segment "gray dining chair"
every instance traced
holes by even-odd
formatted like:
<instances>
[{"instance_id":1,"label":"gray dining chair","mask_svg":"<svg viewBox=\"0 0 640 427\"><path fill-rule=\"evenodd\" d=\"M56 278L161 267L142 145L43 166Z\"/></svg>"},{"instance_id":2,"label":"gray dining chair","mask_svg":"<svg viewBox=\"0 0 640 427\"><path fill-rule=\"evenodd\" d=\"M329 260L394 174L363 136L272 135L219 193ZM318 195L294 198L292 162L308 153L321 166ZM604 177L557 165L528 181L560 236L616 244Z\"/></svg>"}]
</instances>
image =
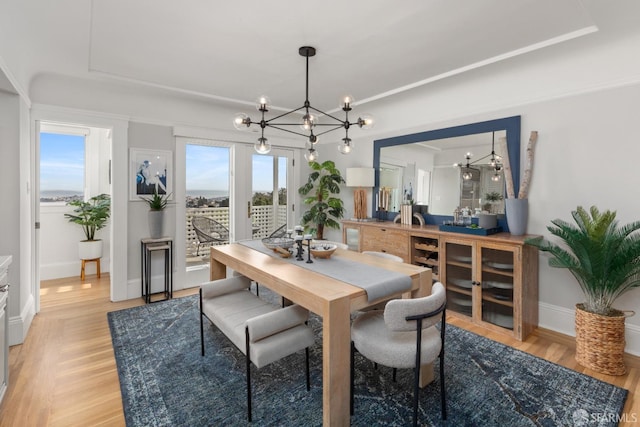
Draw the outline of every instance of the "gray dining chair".
<instances>
[{"instance_id":1,"label":"gray dining chair","mask_svg":"<svg viewBox=\"0 0 640 427\"><path fill-rule=\"evenodd\" d=\"M351 415L354 411L354 364L356 351L366 358L377 364L393 368L393 375L395 380L396 369L414 368L413 425L417 425L420 367L433 362L439 358L440 364L440 386L442 419L446 421L446 402L444 372L444 355L446 304L446 292L442 283L438 282L433 285L431 295L420 298L391 300L387 303L384 312L372 311L360 314L353 322L351 330ZM435 327L440 322L440 331Z\"/></svg>"},{"instance_id":2,"label":"gray dining chair","mask_svg":"<svg viewBox=\"0 0 640 427\"><path fill-rule=\"evenodd\" d=\"M313 330L308 324L309 311L297 304L282 308L261 299L249 291L251 280L246 277L239 275L228 278L203 283L199 290L201 355L205 356L204 325L204 317L214 324L245 356L247 392L247 420L252 422L252 402L251 363L258 369L304 349L305 353L306 376L307 390L310 390L309 348L315 341Z\"/></svg>"}]
</instances>

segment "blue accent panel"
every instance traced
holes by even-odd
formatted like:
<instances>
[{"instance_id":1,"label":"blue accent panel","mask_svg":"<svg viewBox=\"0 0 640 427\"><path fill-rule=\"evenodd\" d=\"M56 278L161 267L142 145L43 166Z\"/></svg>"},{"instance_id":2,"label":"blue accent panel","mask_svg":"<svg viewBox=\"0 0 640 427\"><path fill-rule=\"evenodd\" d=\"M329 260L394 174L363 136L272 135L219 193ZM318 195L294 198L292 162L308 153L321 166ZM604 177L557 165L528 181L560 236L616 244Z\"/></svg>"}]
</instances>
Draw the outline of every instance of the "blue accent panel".
<instances>
[{"instance_id":1,"label":"blue accent panel","mask_svg":"<svg viewBox=\"0 0 640 427\"><path fill-rule=\"evenodd\" d=\"M506 131L507 144L515 194L518 194L520 183L521 115L498 119L439 129L377 140L374 141L373 165L375 169L375 183L374 194L378 192L380 179L379 171L380 161L380 149L384 147L455 137L504 130ZM450 220L453 216L434 215L426 214L425 223L439 225L446 219ZM372 212L376 212L375 197L372 197ZM506 221L502 220L498 225L502 226L504 230L508 230L506 226ZM392 220L395 214L388 213L388 217Z\"/></svg>"}]
</instances>

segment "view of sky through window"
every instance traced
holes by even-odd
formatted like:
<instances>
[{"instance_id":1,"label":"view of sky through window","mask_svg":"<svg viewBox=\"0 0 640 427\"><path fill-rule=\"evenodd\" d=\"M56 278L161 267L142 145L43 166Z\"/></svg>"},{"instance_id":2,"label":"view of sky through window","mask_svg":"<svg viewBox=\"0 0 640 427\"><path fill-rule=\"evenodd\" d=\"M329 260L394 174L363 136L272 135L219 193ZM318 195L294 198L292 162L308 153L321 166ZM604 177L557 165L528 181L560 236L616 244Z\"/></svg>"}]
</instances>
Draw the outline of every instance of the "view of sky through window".
<instances>
[{"instance_id":1,"label":"view of sky through window","mask_svg":"<svg viewBox=\"0 0 640 427\"><path fill-rule=\"evenodd\" d=\"M40 133L40 186L41 202L47 202L68 201L75 197L82 197L84 189L85 153L85 137L80 135L70 135L47 133Z\"/></svg>"}]
</instances>

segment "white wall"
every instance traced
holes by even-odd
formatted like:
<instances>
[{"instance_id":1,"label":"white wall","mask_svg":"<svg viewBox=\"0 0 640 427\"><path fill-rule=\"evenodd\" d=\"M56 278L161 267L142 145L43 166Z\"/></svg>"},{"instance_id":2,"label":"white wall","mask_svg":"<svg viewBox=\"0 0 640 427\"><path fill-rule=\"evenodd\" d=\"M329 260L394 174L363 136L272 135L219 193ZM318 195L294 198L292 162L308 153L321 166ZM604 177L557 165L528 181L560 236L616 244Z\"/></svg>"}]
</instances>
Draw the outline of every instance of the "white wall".
<instances>
[{"instance_id":1,"label":"white wall","mask_svg":"<svg viewBox=\"0 0 640 427\"><path fill-rule=\"evenodd\" d=\"M28 153L28 109L19 96L0 91L0 180L2 191L2 203L0 203L0 254L13 256L9 274L9 325L8 338L10 346L22 342L35 313L29 258L31 245L21 239L21 235L32 226L28 201L28 190L25 171L20 168L21 161Z\"/></svg>"}]
</instances>

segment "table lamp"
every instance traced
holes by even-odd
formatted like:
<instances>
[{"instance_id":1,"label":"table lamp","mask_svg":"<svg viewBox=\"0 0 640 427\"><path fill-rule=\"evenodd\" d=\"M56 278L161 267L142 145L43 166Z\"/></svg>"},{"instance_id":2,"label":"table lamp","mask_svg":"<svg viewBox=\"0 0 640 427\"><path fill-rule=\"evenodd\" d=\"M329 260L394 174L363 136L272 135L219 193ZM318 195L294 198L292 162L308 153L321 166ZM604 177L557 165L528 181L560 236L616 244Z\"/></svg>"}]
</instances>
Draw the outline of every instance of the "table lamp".
<instances>
[{"instance_id":1,"label":"table lamp","mask_svg":"<svg viewBox=\"0 0 640 427\"><path fill-rule=\"evenodd\" d=\"M366 192L365 188L373 188L375 183L374 172L374 168L346 168L346 185L349 187L358 187L354 192L354 217L359 220L367 218L367 209Z\"/></svg>"}]
</instances>

